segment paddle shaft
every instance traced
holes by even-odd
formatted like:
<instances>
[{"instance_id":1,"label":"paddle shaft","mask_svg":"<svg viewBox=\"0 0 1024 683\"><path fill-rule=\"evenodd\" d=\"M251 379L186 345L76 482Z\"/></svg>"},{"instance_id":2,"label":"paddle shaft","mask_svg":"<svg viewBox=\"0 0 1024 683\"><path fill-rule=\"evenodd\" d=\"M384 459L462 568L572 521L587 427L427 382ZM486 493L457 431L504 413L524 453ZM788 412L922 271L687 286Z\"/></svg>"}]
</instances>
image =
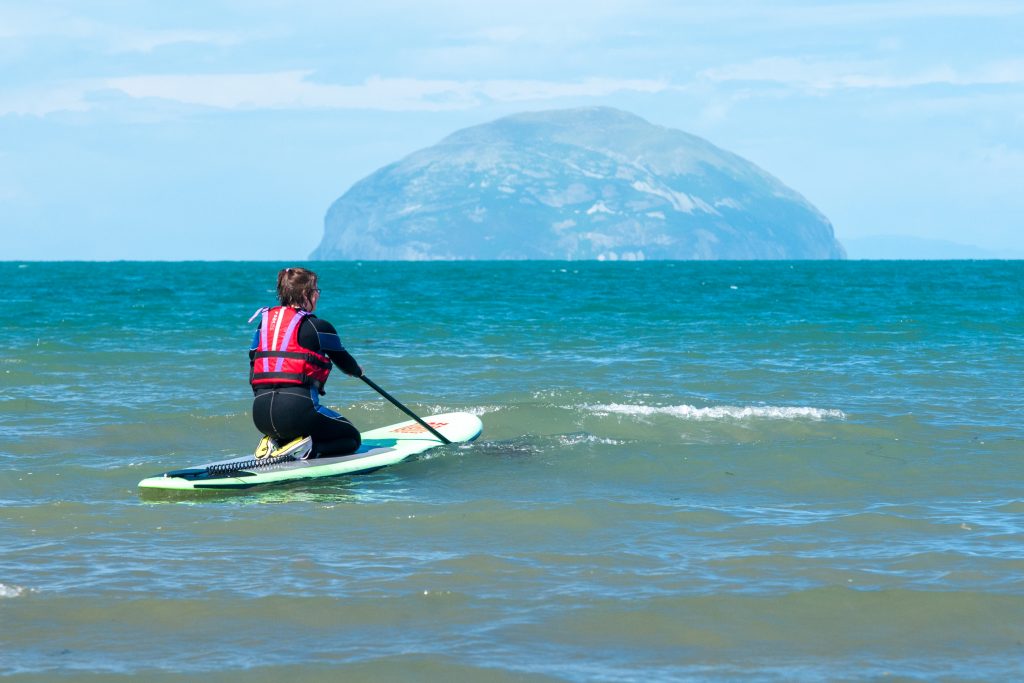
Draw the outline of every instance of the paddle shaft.
<instances>
[{"instance_id":1,"label":"paddle shaft","mask_svg":"<svg viewBox=\"0 0 1024 683\"><path fill-rule=\"evenodd\" d=\"M365 376L359 378L382 396L414 420L439 439L445 444L449 444L452 442L444 436L380 387L374 382Z\"/></svg>"}]
</instances>

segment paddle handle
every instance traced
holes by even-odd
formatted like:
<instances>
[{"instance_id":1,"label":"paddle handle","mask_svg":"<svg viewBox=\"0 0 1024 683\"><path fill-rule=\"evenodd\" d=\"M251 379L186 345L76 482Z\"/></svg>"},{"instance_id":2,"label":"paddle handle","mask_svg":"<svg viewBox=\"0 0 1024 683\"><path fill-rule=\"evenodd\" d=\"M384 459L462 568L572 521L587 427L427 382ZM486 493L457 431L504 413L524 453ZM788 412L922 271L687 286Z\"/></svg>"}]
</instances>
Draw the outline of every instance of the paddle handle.
<instances>
[{"instance_id":1,"label":"paddle handle","mask_svg":"<svg viewBox=\"0 0 1024 683\"><path fill-rule=\"evenodd\" d=\"M359 378L383 397L413 419L445 444L449 444L452 442L444 436L392 396L367 377L364 375Z\"/></svg>"}]
</instances>

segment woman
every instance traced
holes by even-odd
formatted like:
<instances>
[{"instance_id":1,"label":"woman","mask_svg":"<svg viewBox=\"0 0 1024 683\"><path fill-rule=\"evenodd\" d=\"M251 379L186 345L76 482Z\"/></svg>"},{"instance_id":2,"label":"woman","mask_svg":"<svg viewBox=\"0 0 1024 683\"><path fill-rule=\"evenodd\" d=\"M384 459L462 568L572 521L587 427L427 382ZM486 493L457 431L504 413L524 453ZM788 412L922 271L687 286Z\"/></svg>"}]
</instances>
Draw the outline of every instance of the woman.
<instances>
[{"instance_id":1,"label":"woman","mask_svg":"<svg viewBox=\"0 0 1024 683\"><path fill-rule=\"evenodd\" d=\"M275 451L279 446L307 436L312 438L312 448L304 457L351 454L358 450L361 440L359 432L346 418L319 404L319 398L334 363L349 376L362 377L362 369L342 345L336 330L331 324L312 315L320 296L316 273L303 268L285 268L278 273L277 290L280 306L260 309L250 320L262 316L250 349L250 382L254 391L253 420L257 429L265 435L256 451L256 458L284 454L285 449Z\"/></svg>"}]
</instances>

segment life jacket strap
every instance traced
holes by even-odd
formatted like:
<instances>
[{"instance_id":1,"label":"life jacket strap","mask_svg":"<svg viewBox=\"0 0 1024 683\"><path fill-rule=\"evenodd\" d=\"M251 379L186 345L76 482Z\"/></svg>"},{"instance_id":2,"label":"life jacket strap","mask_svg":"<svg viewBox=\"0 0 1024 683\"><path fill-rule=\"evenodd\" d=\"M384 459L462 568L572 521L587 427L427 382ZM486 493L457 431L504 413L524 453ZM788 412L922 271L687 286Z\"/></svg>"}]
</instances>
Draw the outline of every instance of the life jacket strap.
<instances>
[{"instance_id":1,"label":"life jacket strap","mask_svg":"<svg viewBox=\"0 0 1024 683\"><path fill-rule=\"evenodd\" d=\"M254 360L275 358L278 359L288 359L305 360L312 364L325 369L333 367L330 361L325 361L315 355L308 353L280 351L255 351L252 356ZM260 373L261 375L266 373Z\"/></svg>"}]
</instances>

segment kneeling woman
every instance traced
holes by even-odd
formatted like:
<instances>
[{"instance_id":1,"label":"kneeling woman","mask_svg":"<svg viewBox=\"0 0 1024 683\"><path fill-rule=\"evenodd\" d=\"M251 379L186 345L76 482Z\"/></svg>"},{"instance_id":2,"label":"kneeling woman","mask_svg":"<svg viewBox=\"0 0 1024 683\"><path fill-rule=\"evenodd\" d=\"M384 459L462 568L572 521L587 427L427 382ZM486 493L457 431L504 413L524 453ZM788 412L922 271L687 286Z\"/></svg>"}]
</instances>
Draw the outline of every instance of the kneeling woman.
<instances>
[{"instance_id":1,"label":"kneeling woman","mask_svg":"<svg viewBox=\"0 0 1024 683\"><path fill-rule=\"evenodd\" d=\"M262 315L250 349L250 382L254 391L253 420L257 429L265 435L256 452L257 458L268 455L279 446L305 436L312 437L311 457L351 454L358 450L361 441L359 432L347 419L320 404L319 399L333 363L349 376L362 377L362 369L342 345L336 330L330 323L313 315L320 295L315 272L302 268L286 268L279 271L277 283L279 306L261 309L253 316Z\"/></svg>"}]
</instances>

